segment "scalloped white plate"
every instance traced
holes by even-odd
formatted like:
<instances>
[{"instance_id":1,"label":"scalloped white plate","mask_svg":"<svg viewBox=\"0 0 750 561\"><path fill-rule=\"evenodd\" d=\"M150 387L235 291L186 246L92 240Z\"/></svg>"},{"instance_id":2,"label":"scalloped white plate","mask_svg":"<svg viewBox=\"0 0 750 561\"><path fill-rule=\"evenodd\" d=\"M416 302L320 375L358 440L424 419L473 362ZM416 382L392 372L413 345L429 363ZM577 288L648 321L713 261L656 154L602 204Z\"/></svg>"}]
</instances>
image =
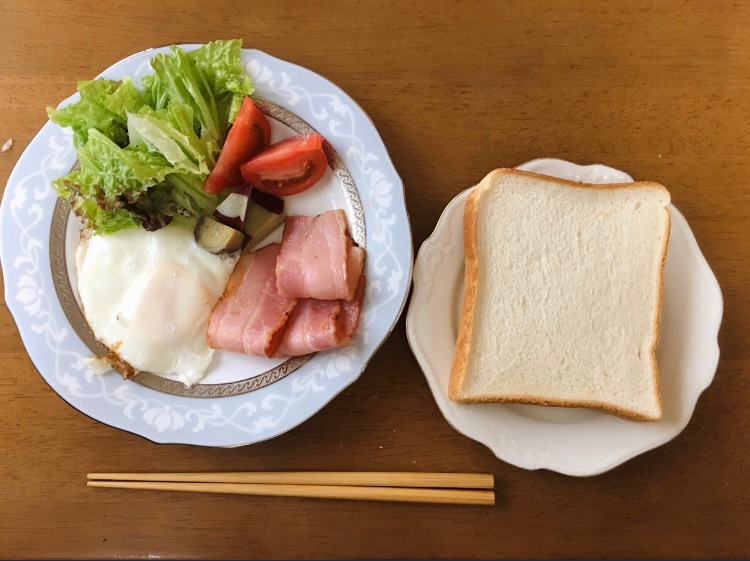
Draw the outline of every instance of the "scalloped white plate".
<instances>
[{"instance_id":1,"label":"scalloped white plate","mask_svg":"<svg viewBox=\"0 0 750 561\"><path fill-rule=\"evenodd\" d=\"M488 446L499 459L528 470L543 468L574 476L590 476L609 470L642 453L668 442L682 431L690 419L700 395L713 381L719 357L717 338L723 310L721 290L682 214L671 204L672 225L666 262L660 343L656 354L660 370L664 412L662 420L647 423L628 421L598 411L512 404L458 404L447 399L447 389L462 302L464 263L463 238L463 212L469 189L455 197L444 211L433 234L421 247L414 267L413 292L407 316L407 336L412 349L427 379L435 400L446 419L459 432ZM627 174L602 165L580 166L557 159L540 159L521 165L518 169L589 183L620 183L634 181Z\"/></svg>"},{"instance_id":2,"label":"scalloped white plate","mask_svg":"<svg viewBox=\"0 0 750 561\"><path fill-rule=\"evenodd\" d=\"M367 251L366 272L368 282L361 323L353 343L339 349L319 353L288 376L247 394L200 398L162 393L112 374L95 377L82 359L93 354L71 326L56 295L53 276L67 275L63 267L52 268L48 246L56 199L49 182L68 172L77 160L70 133L48 122L24 151L9 178L0 210L0 256L4 275L6 300L33 363L51 388L75 408L97 420L161 443L179 443L209 446L235 446L262 441L281 434L304 422L360 376L370 359L391 332L405 302L411 278L412 249L410 228L400 179L372 122L358 105L339 88L315 73L257 50L243 49L242 60L256 87L255 95L280 107L325 136L348 169L352 184L332 172L310 191L294 199L296 213L312 214L334 207L344 208L351 224L365 223L361 231ZM256 373L258 358L219 353L207 378L220 383L241 380ZM168 47L141 52L122 60L102 73L104 78L141 77L150 70L148 58ZM271 125L281 134L292 134L274 120ZM66 237L75 240L75 224L69 223ZM345 194L355 188L361 207ZM62 103L67 104L79 99L77 94ZM199 45L182 45L189 50Z\"/></svg>"}]
</instances>

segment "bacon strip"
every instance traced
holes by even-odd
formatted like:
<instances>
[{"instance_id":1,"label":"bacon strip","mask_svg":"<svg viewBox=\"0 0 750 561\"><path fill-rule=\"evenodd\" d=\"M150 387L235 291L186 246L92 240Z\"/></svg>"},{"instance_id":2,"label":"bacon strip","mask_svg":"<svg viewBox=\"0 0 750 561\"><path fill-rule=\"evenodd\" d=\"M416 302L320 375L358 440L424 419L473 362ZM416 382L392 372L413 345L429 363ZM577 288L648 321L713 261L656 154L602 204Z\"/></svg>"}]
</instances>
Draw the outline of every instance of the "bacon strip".
<instances>
[{"instance_id":1,"label":"bacon strip","mask_svg":"<svg viewBox=\"0 0 750 561\"><path fill-rule=\"evenodd\" d=\"M366 279L364 275L360 275L353 300L328 300L306 299L300 300L290 316L276 356L299 356L318 351L326 350L347 344L350 342L358 326L362 304L364 298Z\"/></svg>"},{"instance_id":2,"label":"bacon strip","mask_svg":"<svg viewBox=\"0 0 750 561\"><path fill-rule=\"evenodd\" d=\"M270 357L274 356L281 341L288 318L297 303L297 299L280 296L277 289L275 269L277 258L281 249L280 244L271 244L259 250L242 255L230 277L225 293L215 308L209 321L208 340L211 347L237 352Z\"/></svg>"},{"instance_id":3,"label":"bacon strip","mask_svg":"<svg viewBox=\"0 0 750 561\"><path fill-rule=\"evenodd\" d=\"M301 216L291 216L286 218L281 251L277 263L276 271L279 295L292 298L312 298L322 300L353 300L364 265L365 253L364 249L354 245L347 232L345 213L341 210L331 210L315 217Z\"/></svg>"},{"instance_id":4,"label":"bacon strip","mask_svg":"<svg viewBox=\"0 0 750 561\"><path fill-rule=\"evenodd\" d=\"M215 308L209 321L208 341L213 348L264 356L299 356L344 345L351 340L358 326L364 295L366 279L362 273L366 255L365 250L355 245L348 234L344 212L336 209L314 217L301 216L287 217L282 244L271 244L255 252L243 254L230 277L225 293Z\"/></svg>"}]
</instances>

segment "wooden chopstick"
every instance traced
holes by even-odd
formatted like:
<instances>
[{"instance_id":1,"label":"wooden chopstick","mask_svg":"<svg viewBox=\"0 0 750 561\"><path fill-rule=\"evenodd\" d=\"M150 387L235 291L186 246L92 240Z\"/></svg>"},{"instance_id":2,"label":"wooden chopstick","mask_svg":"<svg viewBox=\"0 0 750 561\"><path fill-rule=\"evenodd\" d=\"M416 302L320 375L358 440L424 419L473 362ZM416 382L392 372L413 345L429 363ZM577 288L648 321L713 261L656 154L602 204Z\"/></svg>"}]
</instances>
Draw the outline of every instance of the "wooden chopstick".
<instances>
[{"instance_id":1,"label":"wooden chopstick","mask_svg":"<svg viewBox=\"0 0 750 561\"><path fill-rule=\"evenodd\" d=\"M224 473L89 473L86 477L90 480L216 483L268 484L381 487L455 488L464 489L494 489L494 478L492 474L458 473L369 472L226 472Z\"/></svg>"},{"instance_id":2,"label":"wooden chopstick","mask_svg":"<svg viewBox=\"0 0 750 561\"><path fill-rule=\"evenodd\" d=\"M401 487L373 487L334 485L218 483L162 482L136 481L109 481L89 480L86 485L93 487L214 493L336 499L453 504L478 505L494 505L494 492L487 490L444 489L436 489Z\"/></svg>"}]
</instances>

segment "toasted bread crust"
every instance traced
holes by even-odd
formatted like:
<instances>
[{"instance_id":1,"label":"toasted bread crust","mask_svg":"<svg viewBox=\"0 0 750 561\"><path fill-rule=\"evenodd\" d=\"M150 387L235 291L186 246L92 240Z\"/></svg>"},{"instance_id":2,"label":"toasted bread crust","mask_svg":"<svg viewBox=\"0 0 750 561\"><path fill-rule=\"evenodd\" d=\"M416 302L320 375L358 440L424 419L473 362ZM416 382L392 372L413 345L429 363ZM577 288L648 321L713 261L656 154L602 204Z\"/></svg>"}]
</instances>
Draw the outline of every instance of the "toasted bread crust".
<instances>
[{"instance_id":1,"label":"toasted bread crust","mask_svg":"<svg viewBox=\"0 0 750 561\"><path fill-rule=\"evenodd\" d=\"M465 259L464 292L458 334L449 382L448 396L450 400L461 401L461 394L472 337L478 281L478 266L476 236L476 224L479 201L486 178L481 184L471 192L466 202L464 214L464 245Z\"/></svg>"},{"instance_id":2,"label":"toasted bread crust","mask_svg":"<svg viewBox=\"0 0 750 561\"><path fill-rule=\"evenodd\" d=\"M474 315L478 290L477 219L481 198L484 192L492 188L498 175L514 175L542 179L546 182L570 187L590 189L641 188L657 188L665 189L663 185L653 182L638 182L614 184L589 184L551 177L509 168L499 168L489 173L470 194L467 200L464 213L464 241L465 261L464 292L458 334L449 382L448 393L449 399L461 403L513 403L548 406L597 409L629 420L652 421L661 418L663 408L656 355L659 338L660 320L663 297L664 274L671 223L671 215L666 207L667 225L661 252L661 266L658 273L659 294L654 309L654 337L650 350L655 389L659 411L656 417L601 402L581 400L562 400L539 398L524 396L468 396L462 395L469 353L471 347L474 323Z\"/></svg>"},{"instance_id":3,"label":"toasted bread crust","mask_svg":"<svg viewBox=\"0 0 750 561\"><path fill-rule=\"evenodd\" d=\"M658 273L659 277L659 289L658 298L655 307L655 320L654 337L651 348L651 356L653 368L655 389L659 408L659 416L656 420L661 417L663 410L663 404L659 371L656 354L660 336L661 312L663 306L664 274L669 242L671 231L671 214L668 208L665 209L667 221L666 230L663 243L661 261L661 265Z\"/></svg>"}]
</instances>

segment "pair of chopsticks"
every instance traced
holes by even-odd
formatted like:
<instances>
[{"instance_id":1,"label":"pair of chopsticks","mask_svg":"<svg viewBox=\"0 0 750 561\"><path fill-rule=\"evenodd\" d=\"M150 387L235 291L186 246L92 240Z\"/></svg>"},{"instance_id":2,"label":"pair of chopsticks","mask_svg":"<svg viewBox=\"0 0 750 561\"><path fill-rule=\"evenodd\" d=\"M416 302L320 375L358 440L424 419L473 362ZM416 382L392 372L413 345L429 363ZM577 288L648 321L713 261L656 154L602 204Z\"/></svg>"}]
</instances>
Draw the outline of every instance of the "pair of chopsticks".
<instances>
[{"instance_id":1,"label":"pair of chopsticks","mask_svg":"<svg viewBox=\"0 0 750 561\"><path fill-rule=\"evenodd\" d=\"M492 474L453 473L364 472L229 472L225 473L88 473L87 485L91 487L253 495L357 500L482 505L494 505L494 479Z\"/></svg>"}]
</instances>

